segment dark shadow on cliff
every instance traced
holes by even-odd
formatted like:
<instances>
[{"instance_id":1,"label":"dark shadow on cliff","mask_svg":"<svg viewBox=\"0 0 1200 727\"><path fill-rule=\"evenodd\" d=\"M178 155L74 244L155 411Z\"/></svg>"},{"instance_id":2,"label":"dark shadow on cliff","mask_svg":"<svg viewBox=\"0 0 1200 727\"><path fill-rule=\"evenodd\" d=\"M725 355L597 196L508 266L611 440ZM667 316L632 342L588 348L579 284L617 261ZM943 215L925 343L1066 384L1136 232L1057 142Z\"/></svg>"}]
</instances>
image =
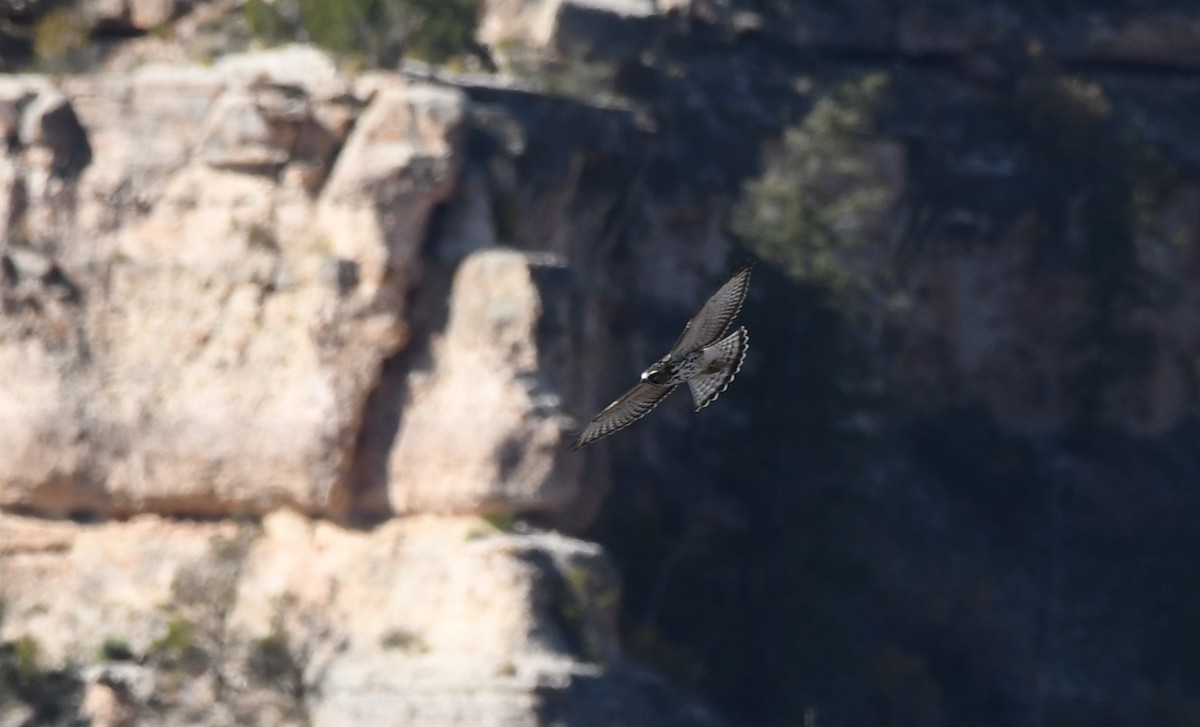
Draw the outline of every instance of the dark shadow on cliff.
<instances>
[{"instance_id":1,"label":"dark shadow on cliff","mask_svg":"<svg viewBox=\"0 0 1200 727\"><path fill-rule=\"evenodd\" d=\"M367 397L352 461L345 480L349 503L341 519L352 525L365 526L376 524L394 515L388 492L388 471L389 455L398 432L403 412L408 402L408 379L414 371L432 368L432 344L436 335L444 330L448 320L451 287L455 266L438 261L432 251L441 237L446 222L447 204L441 204L433 211L422 249L420 279L413 284L407 301L405 318L408 325L408 340L400 351L382 362L379 382Z\"/></svg>"},{"instance_id":2,"label":"dark shadow on cliff","mask_svg":"<svg viewBox=\"0 0 1200 727\"><path fill-rule=\"evenodd\" d=\"M1136 321L1168 314L1184 294L1182 277L1144 267L1146 220L1163 213L1158 191L1196 173L1192 132L1171 133L1170 115L1151 116L1142 99L1034 62L1014 78L984 82L969 75L891 69L905 86L877 135L901 140L908 155L908 221L890 270L917 306L930 305L928 266L1010 246L1030 246L1011 274L1021 286L1065 280L1084 291L1063 327L1025 331L1010 365L1015 382L1032 376L1031 351L1063 350L1062 399L1051 422L1017 423L946 352L954 337L936 338L923 350L926 383L907 386L897 366L896 331L872 329L840 296L837 275L797 282L761 263L742 320L751 332L751 352L743 373L714 406L676 427L665 416L644 423L653 433L610 438L615 490L588 536L605 544L625 577L624 636L629 652L710 703L735 724L936 725L1191 724L1200 712L1200 695L1193 687L1200 661L1178 645L1198 628L1195 579L1180 576L1198 543L1192 525L1200 515L1200 458L1190 444L1200 433L1193 366L1183 364L1178 394L1188 400L1169 426L1147 433L1138 422L1139 406L1120 409L1113 394L1129 387L1146 395L1154 362L1175 363L1169 347L1188 345ZM1037 324L1067 303L1050 296L1031 318ZM1175 101L1175 114L1194 105L1195 83ZM822 232L819 208L803 240ZM1040 400L1013 383L1009 396ZM885 301L890 289L867 287Z\"/></svg>"}]
</instances>

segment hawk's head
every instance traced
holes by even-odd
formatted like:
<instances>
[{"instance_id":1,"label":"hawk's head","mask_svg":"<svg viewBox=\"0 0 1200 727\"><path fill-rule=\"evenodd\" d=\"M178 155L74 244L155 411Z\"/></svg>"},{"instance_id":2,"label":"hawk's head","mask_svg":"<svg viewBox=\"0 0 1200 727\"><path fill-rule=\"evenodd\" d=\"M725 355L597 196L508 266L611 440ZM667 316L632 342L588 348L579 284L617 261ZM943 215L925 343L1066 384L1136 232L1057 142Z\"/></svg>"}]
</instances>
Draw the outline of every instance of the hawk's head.
<instances>
[{"instance_id":1,"label":"hawk's head","mask_svg":"<svg viewBox=\"0 0 1200 727\"><path fill-rule=\"evenodd\" d=\"M641 381L647 383L663 386L668 384L671 376L671 369L669 363L669 357L656 361L641 374Z\"/></svg>"}]
</instances>

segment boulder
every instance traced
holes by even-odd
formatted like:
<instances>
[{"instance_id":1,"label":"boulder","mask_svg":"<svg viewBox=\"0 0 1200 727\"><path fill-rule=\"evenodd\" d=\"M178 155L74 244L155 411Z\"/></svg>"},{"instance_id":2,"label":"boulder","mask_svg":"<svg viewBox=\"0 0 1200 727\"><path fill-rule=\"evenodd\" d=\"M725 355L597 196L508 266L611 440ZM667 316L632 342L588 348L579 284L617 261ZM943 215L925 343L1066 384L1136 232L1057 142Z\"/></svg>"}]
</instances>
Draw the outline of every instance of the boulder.
<instances>
[{"instance_id":1,"label":"boulder","mask_svg":"<svg viewBox=\"0 0 1200 727\"><path fill-rule=\"evenodd\" d=\"M477 518L418 517L394 520L372 530L349 530L282 510L260 522L176 522L151 516L91 525L0 515L0 603L5 604L0 643L21 644L38 669L26 679L56 672L78 694L80 717L104 724L196 724L261 723L266 714L271 724L487 725L542 724L542 713L590 715L634 725L713 724L710 716L688 706L658 680L623 661L617 642L615 616L620 584L600 547L551 533L505 533ZM22 713L20 699L0 703L0 721Z\"/></svg>"},{"instance_id":2,"label":"boulder","mask_svg":"<svg viewBox=\"0 0 1200 727\"><path fill-rule=\"evenodd\" d=\"M499 49L514 43L534 49L546 49L567 55L595 60L611 61L635 58L639 53L652 47L665 28L661 11L654 0L490 0L485 4L476 35L481 43Z\"/></svg>"},{"instance_id":3,"label":"boulder","mask_svg":"<svg viewBox=\"0 0 1200 727\"><path fill-rule=\"evenodd\" d=\"M459 92L451 89L422 85L408 85L391 77L372 77L365 83L363 93L372 97L370 105L363 111L332 170L320 197L320 223L329 236L337 256L358 260L364 285L372 291L398 275L402 280L412 276L411 264L425 237L427 223L434 206L450 197L460 164L465 100Z\"/></svg>"},{"instance_id":4,"label":"boulder","mask_svg":"<svg viewBox=\"0 0 1200 727\"><path fill-rule=\"evenodd\" d=\"M299 128L310 116L306 95L301 88L281 86L231 90L222 95L212 110L202 143L204 160L213 167L252 172L275 173L291 159Z\"/></svg>"},{"instance_id":5,"label":"boulder","mask_svg":"<svg viewBox=\"0 0 1200 727\"><path fill-rule=\"evenodd\" d=\"M389 462L389 490L392 507L398 512L446 512L459 513L562 510L574 502L579 462L566 451L573 421L562 413L562 393L573 365L569 332L577 306L569 272L551 259L499 248L475 252L466 258L455 275L445 331L433 342L431 368L411 375L396 439Z\"/></svg>"},{"instance_id":6,"label":"boulder","mask_svg":"<svg viewBox=\"0 0 1200 727\"><path fill-rule=\"evenodd\" d=\"M82 4L83 11L92 24L111 29L130 31L147 31L163 24L172 19L193 3L189 0L86 0Z\"/></svg>"},{"instance_id":7,"label":"boulder","mask_svg":"<svg viewBox=\"0 0 1200 727\"><path fill-rule=\"evenodd\" d=\"M410 85L396 76L377 75L360 92L306 53L286 49L254 59L231 59L211 69L147 67L127 76L79 76L55 85L16 78L0 84L0 107L16 115L0 164L0 213L8 231L0 248L0 358L10 375L0 382L0 433L7 455L0 464L0 505L53 514L126 515L145 511L197 515L263 512L282 505L335 515L350 506L344 480L367 397L385 360L405 341L404 301L428 217L456 180L462 100L455 92ZM293 85L297 66L311 70L312 82Z\"/></svg>"}]
</instances>

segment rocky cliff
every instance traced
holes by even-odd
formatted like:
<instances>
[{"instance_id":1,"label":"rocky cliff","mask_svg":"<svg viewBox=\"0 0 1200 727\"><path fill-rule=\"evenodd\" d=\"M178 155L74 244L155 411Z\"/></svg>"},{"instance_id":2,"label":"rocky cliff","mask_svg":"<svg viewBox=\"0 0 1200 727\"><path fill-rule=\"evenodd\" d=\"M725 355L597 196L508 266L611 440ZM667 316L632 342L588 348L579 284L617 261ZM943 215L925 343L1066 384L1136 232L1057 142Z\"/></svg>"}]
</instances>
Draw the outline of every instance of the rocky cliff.
<instances>
[{"instance_id":1,"label":"rocky cliff","mask_svg":"<svg viewBox=\"0 0 1200 727\"><path fill-rule=\"evenodd\" d=\"M1186 120L1200 110L1200 19L1181 2L1104 3L1047 10L1038 3L509 0L481 3L472 40L446 58L419 3L394 3L397 37L354 24L358 56L315 24L312 4L253 2L30 2L0 8L0 64L0 86L0 722L127 724L713 724L817 725L1192 724L1200 711L1200 664L1186 647L1200 608L1190 555L1196 549L1200 240L1200 140ZM731 392L698 416L680 399L619 436L571 454L569 432L626 387L737 260L760 259L745 313L752 353ZM334 46L342 61L308 46L257 47L293 34ZM392 71L358 68L408 52Z\"/></svg>"},{"instance_id":2,"label":"rocky cliff","mask_svg":"<svg viewBox=\"0 0 1200 727\"><path fill-rule=\"evenodd\" d=\"M582 288L561 254L520 252L499 245L491 195L516 151L470 158L481 129L513 122L472 103L461 90L392 73L343 74L319 51L297 48L225 57L212 66L139 64L135 69L68 76L14 75L0 79L3 137L3 279L0 501L0 596L4 649L0 710L7 725L90 718L95 724L260 723L378 724L707 723L711 718L623 656L615 629L620 580L599 546L519 525L514 516L540 514L549 522L585 522L599 495L584 496L581 462L564 448L584 371L576 327L589 325ZM546 215L566 216L539 196Z\"/></svg>"}]
</instances>

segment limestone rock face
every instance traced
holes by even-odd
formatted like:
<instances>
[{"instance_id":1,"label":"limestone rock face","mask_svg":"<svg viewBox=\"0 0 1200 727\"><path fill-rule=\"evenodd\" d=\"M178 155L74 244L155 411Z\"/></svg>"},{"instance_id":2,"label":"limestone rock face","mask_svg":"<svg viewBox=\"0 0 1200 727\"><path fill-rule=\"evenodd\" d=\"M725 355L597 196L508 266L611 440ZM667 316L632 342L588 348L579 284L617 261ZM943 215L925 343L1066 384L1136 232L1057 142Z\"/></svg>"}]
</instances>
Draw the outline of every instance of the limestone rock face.
<instances>
[{"instance_id":1,"label":"limestone rock face","mask_svg":"<svg viewBox=\"0 0 1200 727\"><path fill-rule=\"evenodd\" d=\"M83 7L84 12L90 21L97 25L126 30L149 30L170 20L192 4L196 4L195 0L85 0Z\"/></svg>"},{"instance_id":2,"label":"limestone rock face","mask_svg":"<svg viewBox=\"0 0 1200 727\"><path fill-rule=\"evenodd\" d=\"M0 161L0 218L4 223L0 360L8 374L0 384L0 437L7 453L0 465L0 505L50 512L217 514L240 510L263 512L285 503L305 511L335 513L347 505L342 480L361 418L362 403L378 375L379 363L405 342L404 302L427 217L456 177L462 100L455 92L410 85L396 76L377 76L362 88L338 76L316 51L285 49L249 59L230 59L211 69L148 67L127 76L74 77L57 87L34 77L3 79L0 106L10 144Z\"/></svg>"},{"instance_id":3,"label":"limestone rock face","mask_svg":"<svg viewBox=\"0 0 1200 727\"><path fill-rule=\"evenodd\" d=\"M576 303L572 298L568 271L549 260L504 250L486 250L472 254L460 266L454 280L445 332L433 345L431 369L413 377L390 461L389 491L396 512L456 512L556 510L572 504L578 481L578 458L563 458L572 422L560 414L560 394L572 363L569 330Z\"/></svg>"},{"instance_id":4,"label":"limestone rock face","mask_svg":"<svg viewBox=\"0 0 1200 727\"><path fill-rule=\"evenodd\" d=\"M531 48L546 49L592 59L611 60L636 57L637 53L650 46L663 29L661 10L655 0L489 0L485 5L477 34L481 43L494 47L516 42Z\"/></svg>"},{"instance_id":5,"label":"limestone rock face","mask_svg":"<svg viewBox=\"0 0 1200 727\"><path fill-rule=\"evenodd\" d=\"M0 675L21 673L16 687L0 677L0 724L79 719L106 725L229 724L350 725L712 724L712 719L622 656L617 635L618 577L599 546L551 533L505 532L474 515L537 512L560 518L580 496L583 459L564 456L573 420L564 414L564 395L582 375L577 350L582 288L558 255L502 249L491 172L464 166L471 119L464 93L378 72L348 79L318 52L286 49L222 59L209 68L160 66L56 80L24 75L0 80L0 368ZM363 439L382 442L383 486L369 507L356 479ZM393 436L372 417L377 407L397 410ZM363 515L385 521L362 531L333 524ZM578 231L562 207L553 235L567 239ZM395 390L380 386L381 370L393 371Z\"/></svg>"},{"instance_id":6,"label":"limestone rock face","mask_svg":"<svg viewBox=\"0 0 1200 727\"><path fill-rule=\"evenodd\" d=\"M539 714L584 711L604 720L605 709L592 710L595 687L610 682L631 696L621 709L627 724L703 724L707 720L670 696L655 680L622 661L613 622L619 587L614 571L597 546L553 534L505 534L479 519L423 517L396 520L368 532L347 530L282 511L257 524L169 522L149 515L122 523L79 525L0 515L0 601L6 605L0 640L30 645L39 670L49 673L69 663L94 663L64 690L79 694L80 715L113 724L254 724L541 725ZM17 708L0 699L0 721Z\"/></svg>"},{"instance_id":7,"label":"limestone rock face","mask_svg":"<svg viewBox=\"0 0 1200 727\"><path fill-rule=\"evenodd\" d=\"M428 219L434 206L448 197L456 181L462 141L464 98L453 89L397 86L386 78L372 78L366 83L375 100L357 121L353 136L348 139L320 199L321 224L331 234L337 252L359 262L366 287L375 290L394 276L409 277L411 264L424 238Z\"/></svg>"}]
</instances>

